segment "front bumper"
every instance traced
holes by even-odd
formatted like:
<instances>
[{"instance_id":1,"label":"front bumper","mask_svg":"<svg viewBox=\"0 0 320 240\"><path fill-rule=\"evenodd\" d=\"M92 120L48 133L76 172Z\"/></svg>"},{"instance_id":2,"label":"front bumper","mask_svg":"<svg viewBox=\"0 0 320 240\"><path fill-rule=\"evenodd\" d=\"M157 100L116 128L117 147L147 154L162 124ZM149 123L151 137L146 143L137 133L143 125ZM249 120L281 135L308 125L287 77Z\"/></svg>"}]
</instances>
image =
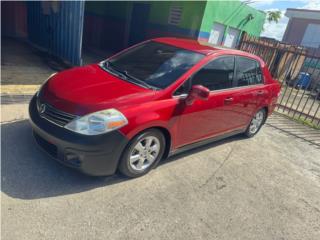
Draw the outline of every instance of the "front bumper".
<instances>
[{"instance_id":1,"label":"front bumper","mask_svg":"<svg viewBox=\"0 0 320 240\"><path fill-rule=\"evenodd\" d=\"M32 126L36 142L48 153L54 158L60 162L68 166L76 169L86 174L96 176L104 176L113 174L116 170L118 165L118 162L125 147L129 140L119 131L113 131L102 135L90 136L82 135L68 130L62 127L56 125L41 117L38 112L36 105L36 96L34 96L31 101L29 107L30 122Z\"/></svg>"}]
</instances>

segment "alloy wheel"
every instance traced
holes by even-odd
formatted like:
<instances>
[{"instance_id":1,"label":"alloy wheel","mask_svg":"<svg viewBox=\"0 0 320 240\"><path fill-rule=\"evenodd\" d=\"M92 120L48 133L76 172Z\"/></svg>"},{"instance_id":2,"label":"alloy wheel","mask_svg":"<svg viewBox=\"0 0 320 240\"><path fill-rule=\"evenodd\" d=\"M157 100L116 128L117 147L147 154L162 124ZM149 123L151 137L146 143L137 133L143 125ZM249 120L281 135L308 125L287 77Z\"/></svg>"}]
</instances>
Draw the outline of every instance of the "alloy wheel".
<instances>
[{"instance_id":1,"label":"alloy wheel","mask_svg":"<svg viewBox=\"0 0 320 240\"><path fill-rule=\"evenodd\" d=\"M249 127L249 131L251 134L255 134L258 131L262 124L264 119L264 112L265 111L261 110L257 112L251 122Z\"/></svg>"},{"instance_id":2,"label":"alloy wheel","mask_svg":"<svg viewBox=\"0 0 320 240\"><path fill-rule=\"evenodd\" d=\"M152 164L157 158L160 152L160 142L158 138L154 136L148 136L138 141L132 149L129 155L129 163L131 168L136 171L142 171L150 167Z\"/></svg>"}]
</instances>

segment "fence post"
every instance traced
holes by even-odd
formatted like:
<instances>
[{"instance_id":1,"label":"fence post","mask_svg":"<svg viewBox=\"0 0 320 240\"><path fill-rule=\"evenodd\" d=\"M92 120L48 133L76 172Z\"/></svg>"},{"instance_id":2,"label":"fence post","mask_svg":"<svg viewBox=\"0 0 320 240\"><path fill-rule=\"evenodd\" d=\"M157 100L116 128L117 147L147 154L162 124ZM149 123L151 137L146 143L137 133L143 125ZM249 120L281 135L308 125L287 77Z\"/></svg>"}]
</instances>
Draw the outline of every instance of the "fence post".
<instances>
[{"instance_id":1,"label":"fence post","mask_svg":"<svg viewBox=\"0 0 320 240\"><path fill-rule=\"evenodd\" d=\"M244 31L243 31L240 37L240 39L238 44L237 49L241 50L244 40L246 37L247 33Z\"/></svg>"}]
</instances>

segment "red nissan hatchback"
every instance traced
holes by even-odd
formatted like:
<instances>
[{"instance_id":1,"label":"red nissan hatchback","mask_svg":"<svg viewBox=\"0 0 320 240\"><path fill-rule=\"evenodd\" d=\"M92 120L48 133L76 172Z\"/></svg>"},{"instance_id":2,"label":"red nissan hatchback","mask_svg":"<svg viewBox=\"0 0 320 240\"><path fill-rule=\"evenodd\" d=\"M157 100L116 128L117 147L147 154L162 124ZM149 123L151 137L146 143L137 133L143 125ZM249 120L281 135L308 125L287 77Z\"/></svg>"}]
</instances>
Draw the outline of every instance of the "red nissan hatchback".
<instances>
[{"instance_id":1,"label":"red nissan hatchback","mask_svg":"<svg viewBox=\"0 0 320 240\"><path fill-rule=\"evenodd\" d=\"M249 137L254 136L274 109L281 87L271 76L264 62L258 57L238 50L224 49L201 44L197 41L173 38L157 38L134 46L119 53L100 63L66 70L52 76L43 85L31 101L29 106L30 120L37 143L52 156L64 164L90 175L100 176L113 174L117 169L126 176L137 177L145 174L157 165L161 159L184 150L236 134L243 133Z\"/></svg>"}]
</instances>

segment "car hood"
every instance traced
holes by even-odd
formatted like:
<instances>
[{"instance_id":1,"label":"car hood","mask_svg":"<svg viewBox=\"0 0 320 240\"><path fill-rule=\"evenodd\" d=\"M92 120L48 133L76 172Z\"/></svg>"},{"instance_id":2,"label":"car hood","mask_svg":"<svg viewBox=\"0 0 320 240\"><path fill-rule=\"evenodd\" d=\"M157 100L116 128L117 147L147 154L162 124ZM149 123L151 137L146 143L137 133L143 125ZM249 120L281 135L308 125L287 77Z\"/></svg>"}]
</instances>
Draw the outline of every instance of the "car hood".
<instances>
[{"instance_id":1,"label":"car hood","mask_svg":"<svg viewBox=\"0 0 320 240\"><path fill-rule=\"evenodd\" d=\"M82 67L78 67L63 71L55 75L46 83L41 92L41 99L60 110L73 114L81 115L109 108L115 108L119 109L130 104L136 104L151 100L155 94L155 90L147 89L121 79L105 71L98 64L94 64Z\"/></svg>"}]
</instances>

